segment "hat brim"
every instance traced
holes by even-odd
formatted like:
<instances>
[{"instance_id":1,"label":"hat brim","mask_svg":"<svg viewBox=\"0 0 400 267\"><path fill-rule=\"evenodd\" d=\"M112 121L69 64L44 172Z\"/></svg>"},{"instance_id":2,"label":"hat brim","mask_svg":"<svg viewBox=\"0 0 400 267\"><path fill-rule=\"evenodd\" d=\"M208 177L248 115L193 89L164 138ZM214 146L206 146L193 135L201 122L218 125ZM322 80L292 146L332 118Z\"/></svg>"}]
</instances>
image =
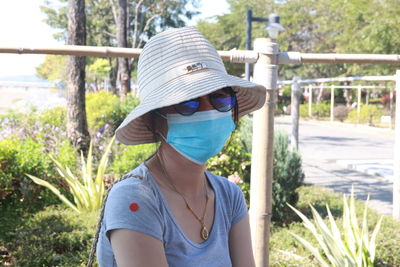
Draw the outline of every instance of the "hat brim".
<instances>
[{"instance_id":1,"label":"hat brim","mask_svg":"<svg viewBox=\"0 0 400 267\"><path fill-rule=\"evenodd\" d=\"M122 143L128 145L134 145L155 142L153 134L146 125L142 116L152 110L173 105L211 93L224 87L232 87L236 93L238 105L239 117L243 116L262 107L266 98L266 91L265 87L225 73L211 69L204 69L192 73L180 76L161 86L162 90L152 92L143 99L138 106L131 111L116 131L116 137ZM190 87L190 91L186 89Z\"/></svg>"}]
</instances>

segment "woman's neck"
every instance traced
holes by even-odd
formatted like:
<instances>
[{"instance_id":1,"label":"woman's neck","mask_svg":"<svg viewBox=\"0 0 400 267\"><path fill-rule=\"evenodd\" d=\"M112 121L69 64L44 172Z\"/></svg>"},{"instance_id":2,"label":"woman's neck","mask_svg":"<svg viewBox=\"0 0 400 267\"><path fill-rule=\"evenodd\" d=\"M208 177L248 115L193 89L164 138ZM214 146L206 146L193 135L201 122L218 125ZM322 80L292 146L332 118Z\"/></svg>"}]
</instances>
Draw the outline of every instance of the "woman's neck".
<instances>
[{"instance_id":1,"label":"woman's neck","mask_svg":"<svg viewBox=\"0 0 400 267\"><path fill-rule=\"evenodd\" d=\"M154 156L147 162L150 170L162 186L169 188L171 190L175 190L175 189L186 197L191 197L195 198L199 196L204 196L204 188L206 176L205 175L205 164L200 165L193 162L188 159L175 150L175 149L165 142L161 142L159 149Z\"/></svg>"}]
</instances>

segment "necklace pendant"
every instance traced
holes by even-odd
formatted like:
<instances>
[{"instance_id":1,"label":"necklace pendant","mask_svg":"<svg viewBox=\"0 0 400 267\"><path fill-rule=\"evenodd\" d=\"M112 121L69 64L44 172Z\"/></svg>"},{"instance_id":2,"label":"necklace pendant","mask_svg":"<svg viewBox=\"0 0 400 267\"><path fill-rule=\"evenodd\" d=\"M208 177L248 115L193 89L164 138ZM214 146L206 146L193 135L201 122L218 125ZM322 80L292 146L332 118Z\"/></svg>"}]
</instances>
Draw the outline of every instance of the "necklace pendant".
<instances>
[{"instance_id":1,"label":"necklace pendant","mask_svg":"<svg viewBox=\"0 0 400 267\"><path fill-rule=\"evenodd\" d=\"M201 234L201 238L204 240L207 240L209 236L209 233L206 227L204 226L202 226L200 234Z\"/></svg>"}]
</instances>

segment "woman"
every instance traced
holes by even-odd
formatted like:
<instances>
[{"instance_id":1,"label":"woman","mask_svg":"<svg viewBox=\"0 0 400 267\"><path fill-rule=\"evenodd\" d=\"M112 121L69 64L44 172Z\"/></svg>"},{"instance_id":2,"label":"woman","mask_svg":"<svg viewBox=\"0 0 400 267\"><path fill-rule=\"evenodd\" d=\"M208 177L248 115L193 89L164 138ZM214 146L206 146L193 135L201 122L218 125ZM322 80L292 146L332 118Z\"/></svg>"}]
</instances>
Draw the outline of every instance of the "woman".
<instances>
[{"instance_id":1,"label":"woman","mask_svg":"<svg viewBox=\"0 0 400 267\"><path fill-rule=\"evenodd\" d=\"M97 245L97 256L100 266L158 266L208 266L254 266L251 244L249 222L245 201L240 188L226 179L213 174L205 170L205 163L211 157L219 153L235 127L238 118L261 107L265 100L265 88L236 77L227 74L222 61L217 52L205 38L193 27L168 30L151 38L144 48L139 59L138 70L138 79L140 95L140 103L128 116L116 131L117 139L124 144L133 145L160 141L160 146L157 152L134 170L126 175L110 189L100 221L100 230Z\"/></svg>"}]
</instances>

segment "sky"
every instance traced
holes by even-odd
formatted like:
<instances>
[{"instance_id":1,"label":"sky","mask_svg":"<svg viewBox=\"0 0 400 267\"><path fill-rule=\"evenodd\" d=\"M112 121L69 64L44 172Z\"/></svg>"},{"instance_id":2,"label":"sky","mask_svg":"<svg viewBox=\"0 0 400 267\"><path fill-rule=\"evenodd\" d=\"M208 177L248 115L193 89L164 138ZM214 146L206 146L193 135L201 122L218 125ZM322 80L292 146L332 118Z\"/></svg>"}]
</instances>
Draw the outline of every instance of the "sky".
<instances>
[{"instance_id":1,"label":"sky","mask_svg":"<svg viewBox=\"0 0 400 267\"><path fill-rule=\"evenodd\" d=\"M55 46L60 44L51 36L55 31L43 22L45 15L40 11L39 6L43 4L44 0L0 0L0 47L14 46L23 47L38 47ZM0 77L9 76L35 75L35 67L41 64L44 59L44 55L32 55L4 54L0 54ZM209 17L215 15L220 15L228 12L228 5L225 0L199 0L200 4L199 11L203 14L196 17L195 21L199 19ZM195 22L189 24L194 26Z\"/></svg>"}]
</instances>

